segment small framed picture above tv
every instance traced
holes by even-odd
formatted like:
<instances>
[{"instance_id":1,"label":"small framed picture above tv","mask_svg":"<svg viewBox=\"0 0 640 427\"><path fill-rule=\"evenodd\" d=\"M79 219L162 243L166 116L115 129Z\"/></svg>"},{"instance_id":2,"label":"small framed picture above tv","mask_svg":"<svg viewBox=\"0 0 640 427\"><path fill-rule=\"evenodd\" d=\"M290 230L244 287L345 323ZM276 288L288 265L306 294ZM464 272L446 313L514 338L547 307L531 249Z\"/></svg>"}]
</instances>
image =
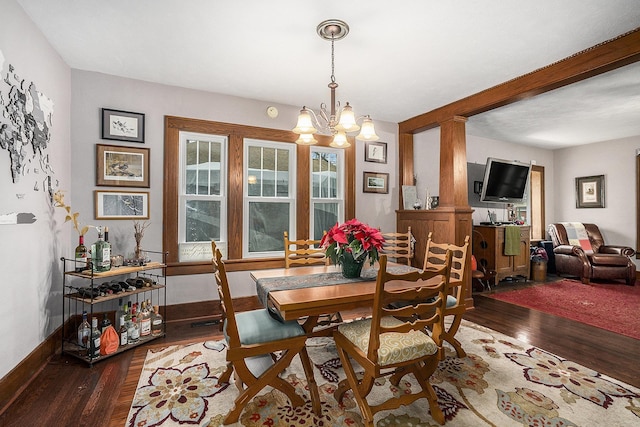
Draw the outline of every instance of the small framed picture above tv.
<instances>
[{"instance_id":1,"label":"small framed picture above tv","mask_svg":"<svg viewBox=\"0 0 640 427\"><path fill-rule=\"evenodd\" d=\"M488 158L486 163L481 195L480 200L484 202L505 203L511 203L515 204L522 203L526 195L531 168L531 164L515 161L504 160L495 158Z\"/></svg>"}]
</instances>

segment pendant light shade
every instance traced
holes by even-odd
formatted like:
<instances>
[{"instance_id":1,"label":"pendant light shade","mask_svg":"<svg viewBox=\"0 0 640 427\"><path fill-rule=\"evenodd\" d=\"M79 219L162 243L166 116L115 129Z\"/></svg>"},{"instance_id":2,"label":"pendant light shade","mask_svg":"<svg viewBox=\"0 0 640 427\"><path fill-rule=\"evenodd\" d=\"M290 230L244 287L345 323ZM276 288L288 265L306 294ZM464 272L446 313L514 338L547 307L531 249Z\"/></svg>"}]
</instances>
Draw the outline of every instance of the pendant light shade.
<instances>
[{"instance_id":1,"label":"pendant light shade","mask_svg":"<svg viewBox=\"0 0 640 427\"><path fill-rule=\"evenodd\" d=\"M376 141L380 138L375 132L373 121L367 115L363 120L361 129L360 134L356 135L356 139L366 141Z\"/></svg>"},{"instance_id":2,"label":"pendant light shade","mask_svg":"<svg viewBox=\"0 0 640 427\"><path fill-rule=\"evenodd\" d=\"M337 132L334 136L333 140L330 144L331 147L342 148L346 148L351 146L351 145L348 141L345 133L343 132Z\"/></svg>"},{"instance_id":3,"label":"pendant light shade","mask_svg":"<svg viewBox=\"0 0 640 427\"><path fill-rule=\"evenodd\" d=\"M336 130L342 132L356 132L361 128L357 124L355 115L351 106L347 103L340 113L339 123L335 127Z\"/></svg>"},{"instance_id":4,"label":"pendant light shade","mask_svg":"<svg viewBox=\"0 0 640 427\"><path fill-rule=\"evenodd\" d=\"M300 134L299 138L295 141L297 144L302 145L313 145L318 143L313 134L314 133L307 133L303 134Z\"/></svg>"},{"instance_id":5,"label":"pendant light shade","mask_svg":"<svg viewBox=\"0 0 640 427\"><path fill-rule=\"evenodd\" d=\"M317 132L317 129L313 125L311 116L308 110L304 106L298 117L298 121L296 127L292 131L298 134L312 134Z\"/></svg>"}]
</instances>

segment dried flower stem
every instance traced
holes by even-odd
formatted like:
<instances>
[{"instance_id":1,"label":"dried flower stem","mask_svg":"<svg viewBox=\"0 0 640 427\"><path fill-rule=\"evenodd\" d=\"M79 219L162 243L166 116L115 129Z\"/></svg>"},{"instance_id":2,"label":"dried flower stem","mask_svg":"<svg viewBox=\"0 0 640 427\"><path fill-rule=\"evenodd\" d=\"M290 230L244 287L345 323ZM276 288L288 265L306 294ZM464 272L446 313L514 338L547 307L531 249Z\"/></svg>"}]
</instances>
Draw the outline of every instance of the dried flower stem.
<instances>
[{"instance_id":1,"label":"dried flower stem","mask_svg":"<svg viewBox=\"0 0 640 427\"><path fill-rule=\"evenodd\" d=\"M78 220L79 212L72 213L70 206L65 204L64 199L64 194L59 190L53 195L54 203L54 207L60 207L64 209L67 213L65 218L65 222L72 221L75 229L80 236L84 236L88 230L92 226L88 225L81 227Z\"/></svg>"}]
</instances>

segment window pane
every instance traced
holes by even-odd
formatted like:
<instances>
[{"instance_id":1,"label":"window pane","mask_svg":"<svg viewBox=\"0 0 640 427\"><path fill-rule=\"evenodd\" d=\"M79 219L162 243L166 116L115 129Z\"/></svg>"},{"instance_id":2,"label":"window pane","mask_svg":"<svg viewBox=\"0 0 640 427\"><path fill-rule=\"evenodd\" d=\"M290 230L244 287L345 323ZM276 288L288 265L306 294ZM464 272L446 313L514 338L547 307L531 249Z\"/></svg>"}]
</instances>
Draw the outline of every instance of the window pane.
<instances>
[{"instance_id":1,"label":"window pane","mask_svg":"<svg viewBox=\"0 0 640 427\"><path fill-rule=\"evenodd\" d=\"M266 147L249 146L248 151L248 169L246 178L247 182L248 196L261 197L289 197L290 188L289 177L289 150Z\"/></svg>"},{"instance_id":2,"label":"window pane","mask_svg":"<svg viewBox=\"0 0 640 427\"><path fill-rule=\"evenodd\" d=\"M185 194L196 194L197 182L197 142L193 140L187 140L186 147L186 181Z\"/></svg>"},{"instance_id":3,"label":"window pane","mask_svg":"<svg viewBox=\"0 0 640 427\"><path fill-rule=\"evenodd\" d=\"M338 222L338 203L314 203L314 211L313 213L314 223L313 227L314 235L313 239L321 239L324 232L327 231Z\"/></svg>"},{"instance_id":4,"label":"window pane","mask_svg":"<svg viewBox=\"0 0 640 427\"><path fill-rule=\"evenodd\" d=\"M312 151L312 197L317 198L338 198L337 187L338 155L334 152L324 152Z\"/></svg>"},{"instance_id":5,"label":"window pane","mask_svg":"<svg viewBox=\"0 0 640 427\"><path fill-rule=\"evenodd\" d=\"M286 203L258 202L249 202L249 224L248 247L250 253L260 252L283 251L284 249L283 232L290 228L289 220L290 204Z\"/></svg>"},{"instance_id":6,"label":"window pane","mask_svg":"<svg viewBox=\"0 0 640 427\"><path fill-rule=\"evenodd\" d=\"M217 142L188 139L186 143L186 171L185 194L212 195L221 195L220 177L221 143Z\"/></svg>"},{"instance_id":7,"label":"window pane","mask_svg":"<svg viewBox=\"0 0 640 427\"><path fill-rule=\"evenodd\" d=\"M220 201L203 201L191 200L186 202L186 208L185 217L186 219L185 242L209 242L212 240L220 240L220 221L221 205Z\"/></svg>"},{"instance_id":8,"label":"window pane","mask_svg":"<svg viewBox=\"0 0 640 427\"><path fill-rule=\"evenodd\" d=\"M277 149L277 161L276 165L277 175L276 174L277 196L280 197L289 197L289 150Z\"/></svg>"}]
</instances>

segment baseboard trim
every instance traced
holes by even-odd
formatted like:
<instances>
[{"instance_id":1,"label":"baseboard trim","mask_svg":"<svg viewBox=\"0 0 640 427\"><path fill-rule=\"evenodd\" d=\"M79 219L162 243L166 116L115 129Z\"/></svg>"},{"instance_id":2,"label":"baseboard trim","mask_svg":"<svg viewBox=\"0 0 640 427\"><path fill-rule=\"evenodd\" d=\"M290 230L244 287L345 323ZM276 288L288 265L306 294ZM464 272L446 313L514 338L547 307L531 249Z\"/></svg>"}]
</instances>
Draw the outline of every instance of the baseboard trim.
<instances>
[{"instance_id":1,"label":"baseboard trim","mask_svg":"<svg viewBox=\"0 0 640 427\"><path fill-rule=\"evenodd\" d=\"M61 351L62 333L62 326L56 330L39 345L13 369L0 380L0 415L18 398L20 394L38 375L53 356ZM215 300L188 303L165 306L163 314L167 323L180 322L198 322L218 320L222 319L220 302ZM233 300L234 309L239 312L256 309L261 307L257 296L240 297Z\"/></svg>"}]
</instances>

